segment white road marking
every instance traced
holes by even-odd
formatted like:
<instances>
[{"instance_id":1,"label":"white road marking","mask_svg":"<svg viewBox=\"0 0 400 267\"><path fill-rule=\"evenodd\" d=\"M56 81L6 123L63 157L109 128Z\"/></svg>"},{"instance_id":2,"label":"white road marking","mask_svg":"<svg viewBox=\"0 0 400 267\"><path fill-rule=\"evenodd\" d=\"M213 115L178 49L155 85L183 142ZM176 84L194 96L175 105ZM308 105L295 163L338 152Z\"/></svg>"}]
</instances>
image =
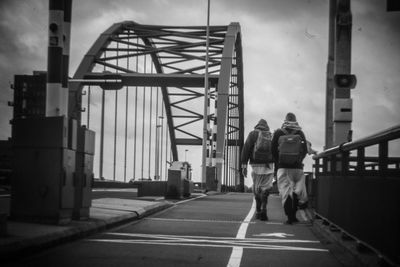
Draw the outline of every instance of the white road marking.
<instances>
[{"instance_id":1,"label":"white road marking","mask_svg":"<svg viewBox=\"0 0 400 267\"><path fill-rule=\"evenodd\" d=\"M151 217L146 217L148 218L143 218L143 220L165 221L171 221L194 222L201 222L220 223L233 223L237 224L240 223L240 225L243 221L226 220L222 220L202 219L195 219L175 218L169 218ZM249 222L249 224L253 224L260 223L275 225L281 225L285 223L281 222L269 222L271 221L263 222L256 222L252 221L254 222ZM160 215L162 213L157 213L157 215Z\"/></svg>"},{"instance_id":2,"label":"white road marking","mask_svg":"<svg viewBox=\"0 0 400 267\"><path fill-rule=\"evenodd\" d=\"M208 195L204 194L193 198L191 198L184 200L179 201L175 203L176 205L191 201L196 199L203 198L207 196Z\"/></svg>"},{"instance_id":3,"label":"white road marking","mask_svg":"<svg viewBox=\"0 0 400 267\"><path fill-rule=\"evenodd\" d=\"M306 247L302 247L283 245L261 244L264 243L278 243L304 241L304 240L260 239L246 239L242 240L229 237L213 237L195 236L197 237L187 236L161 235L113 233L110 235L116 235L133 237L137 237L141 239L117 239L113 238L107 239L86 239L86 241L93 242L118 243L125 244L159 245L176 246L214 247L223 248L229 247L233 249L233 256L231 261L232 265L236 260L240 263L241 257L240 253L234 255L234 251L240 252L239 249L243 250L243 248L250 249L273 250L302 251L311 251L326 252L329 250L323 249ZM308 242L314 242L313 240Z\"/></svg>"},{"instance_id":4,"label":"white road marking","mask_svg":"<svg viewBox=\"0 0 400 267\"><path fill-rule=\"evenodd\" d=\"M244 248L248 249L269 250L273 250L325 252L330 252L326 249L308 247L304 247L287 244L304 243L321 243L316 240L285 239L293 234L279 233L263 233L252 236L267 237L277 237L275 238L246 238L247 229L250 223L256 223L251 221L255 211L255 203L254 199L250 210L244 221L229 221L190 219L179 219L159 218L149 217L143 219L148 220L173 221L194 222L242 223L241 224L235 238L229 237L199 236L166 235L148 234L126 233L106 233L110 235L125 237L122 239L117 239L113 238L107 239L86 239L86 241L128 244L155 245L176 246L210 247L221 248L232 248L231 255L227 266L240 266ZM203 195L198 197L178 202L174 204L179 204L199 198L207 196ZM303 211L299 213L306 222L308 220ZM267 224L283 224L275 222L264 222ZM278 243L288 245L277 245Z\"/></svg>"},{"instance_id":5,"label":"white road marking","mask_svg":"<svg viewBox=\"0 0 400 267\"><path fill-rule=\"evenodd\" d=\"M144 218L144 220L161 221L172 221L179 222L177 221L186 222L202 222L221 223L232 223L237 224L242 223L242 221L226 220L221 220L203 219L194 219L176 218L158 218L152 217L154 218L148 217L150 218ZM255 224L255 222L250 222L253 224Z\"/></svg>"},{"instance_id":6,"label":"white road marking","mask_svg":"<svg viewBox=\"0 0 400 267\"><path fill-rule=\"evenodd\" d=\"M253 198L253 202L249 212L245 219L242 223L240 227L236 236L236 239L245 239L246 234L249 223L254 214L255 210L256 204L255 200ZM239 247L235 246L232 248L232 252L229 261L227 265L229 267L239 267L240 265L243 253L243 247L241 246Z\"/></svg>"},{"instance_id":7,"label":"white road marking","mask_svg":"<svg viewBox=\"0 0 400 267\"><path fill-rule=\"evenodd\" d=\"M260 233L262 234L257 234L252 236L268 237L276 237L285 238L289 236L294 236L293 234L279 233Z\"/></svg>"},{"instance_id":8,"label":"white road marking","mask_svg":"<svg viewBox=\"0 0 400 267\"><path fill-rule=\"evenodd\" d=\"M146 238L149 240L152 238L155 239L155 238L167 240L181 240L179 241L186 240L184 241L190 240L196 242L200 241L203 242L208 242L214 240L217 242L226 240L231 242L227 243L237 242L236 243L294 243L321 243L316 240L308 240L286 239L262 238L252 238L238 239L230 237L201 236L174 235L150 234L130 233L126 233L110 232L106 235L122 236L124 237L139 238L137 237Z\"/></svg>"}]
</instances>

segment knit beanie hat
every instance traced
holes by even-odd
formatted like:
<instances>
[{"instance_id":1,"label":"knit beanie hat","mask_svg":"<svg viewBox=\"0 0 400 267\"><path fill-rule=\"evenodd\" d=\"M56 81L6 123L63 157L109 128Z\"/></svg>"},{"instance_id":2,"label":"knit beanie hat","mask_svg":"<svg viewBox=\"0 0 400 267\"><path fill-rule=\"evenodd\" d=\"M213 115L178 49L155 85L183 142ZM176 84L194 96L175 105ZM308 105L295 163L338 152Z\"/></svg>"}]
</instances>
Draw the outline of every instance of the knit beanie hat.
<instances>
[{"instance_id":1,"label":"knit beanie hat","mask_svg":"<svg viewBox=\"0 0 400 267\"><path fill-rule=\"evenodd\" d=\"M296 118L295 114L290 112L288 113L287 114L285 120L286 121L291 122L295 122L297 121Z\"/></svg>"}]
</instances>

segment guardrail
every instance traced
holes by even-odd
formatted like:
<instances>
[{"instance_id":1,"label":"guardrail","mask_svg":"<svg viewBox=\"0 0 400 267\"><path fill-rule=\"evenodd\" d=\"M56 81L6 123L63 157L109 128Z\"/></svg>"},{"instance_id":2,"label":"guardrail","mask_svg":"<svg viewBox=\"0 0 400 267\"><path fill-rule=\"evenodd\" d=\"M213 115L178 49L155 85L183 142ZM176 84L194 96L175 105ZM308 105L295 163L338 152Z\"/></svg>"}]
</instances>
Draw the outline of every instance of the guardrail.
<instances>
[{"instance_id":1,"label":"guardrail","mask_svg":"<svg viewBox=\"0 0 400 267\"><path fill-rule=\"evenodd\" d=\"M315 161L315 172L334 173L340 172L343 174L353 171L360 173L367 171L374 171L368 173L374 175L381 175L384 173L399 173L400 157L389 157L389 141L395 140L400 138L400 125L397 125L388 129L355 141L344 143L340 145L326 150L313 157ZM367 157L365 154L365 147L378 145L378 156ZM350 156L350 152L354 151L358 152L356 156ZM320 159L323 161L321 165ZM354 166L350 164L354 162Z\"/></svg>"},{"instance_id":2,"label":"guardrail","mask_svg":"<svg viewBox=\"0 0 400 267\"><path fill-rule=\"evenodd\" d=\"M345 233L354 237L358 242L366 245L390 262L400 263L400 223L400 157L390 156L388 152L400 151L400 124L390 128L358 140L345 143L322 152L313 157L315 161L314 169L315 177L315 207L316 215L338 227ZM366 149L370 150L374 147L377 155L366 155Z\"/></svg>"}]
</instances>

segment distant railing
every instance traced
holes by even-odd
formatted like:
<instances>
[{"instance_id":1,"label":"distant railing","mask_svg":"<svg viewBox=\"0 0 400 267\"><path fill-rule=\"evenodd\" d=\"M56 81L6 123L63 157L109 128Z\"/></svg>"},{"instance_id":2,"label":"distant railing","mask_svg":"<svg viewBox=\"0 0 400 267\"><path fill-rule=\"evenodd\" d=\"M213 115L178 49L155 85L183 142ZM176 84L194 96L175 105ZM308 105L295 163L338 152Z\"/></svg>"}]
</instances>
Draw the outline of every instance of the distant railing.
<instances>
[{"instance_id":1,"label":"distant railing","mask_svg":"<svg viewBox=\"0 0 400 267\"><path fill-rule=\"evenodd\" d=\"M313 188L315 199L315 207L316 215L338 227L345 233L354 237L360 242L368 246L390 261L400 263L400 215L400 156L389 156L389 152L400 148L399 142L400 136L400 125L398 125L361 139L336 146L314 156L315 163L314 167L315 181ZM376 148L376 155L366 155L366 149Z\"/></svg>"}]
</instances>

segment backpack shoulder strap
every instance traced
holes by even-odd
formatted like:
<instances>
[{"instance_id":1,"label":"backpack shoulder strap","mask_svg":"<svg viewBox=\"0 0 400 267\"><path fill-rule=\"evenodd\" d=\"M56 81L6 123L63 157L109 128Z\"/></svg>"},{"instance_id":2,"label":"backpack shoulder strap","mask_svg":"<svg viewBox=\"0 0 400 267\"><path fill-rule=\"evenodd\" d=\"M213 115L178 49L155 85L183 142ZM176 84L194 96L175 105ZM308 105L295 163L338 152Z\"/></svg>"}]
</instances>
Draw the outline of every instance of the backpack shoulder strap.
<instances>
[{"instance_id":1,"label":"backpack shoulder strap","mask_svg":"<svg viewBox=\"0 0 400 267\"><path fill-rule=\"evenodd\" d=\"M281 130L283 131L285 135L290 135L288 134L294 135L298 134L299 131L297 130L290 131L292 132L290 134L289 131L286 129L282 128Z\"/></svg>"}]
</instances>

